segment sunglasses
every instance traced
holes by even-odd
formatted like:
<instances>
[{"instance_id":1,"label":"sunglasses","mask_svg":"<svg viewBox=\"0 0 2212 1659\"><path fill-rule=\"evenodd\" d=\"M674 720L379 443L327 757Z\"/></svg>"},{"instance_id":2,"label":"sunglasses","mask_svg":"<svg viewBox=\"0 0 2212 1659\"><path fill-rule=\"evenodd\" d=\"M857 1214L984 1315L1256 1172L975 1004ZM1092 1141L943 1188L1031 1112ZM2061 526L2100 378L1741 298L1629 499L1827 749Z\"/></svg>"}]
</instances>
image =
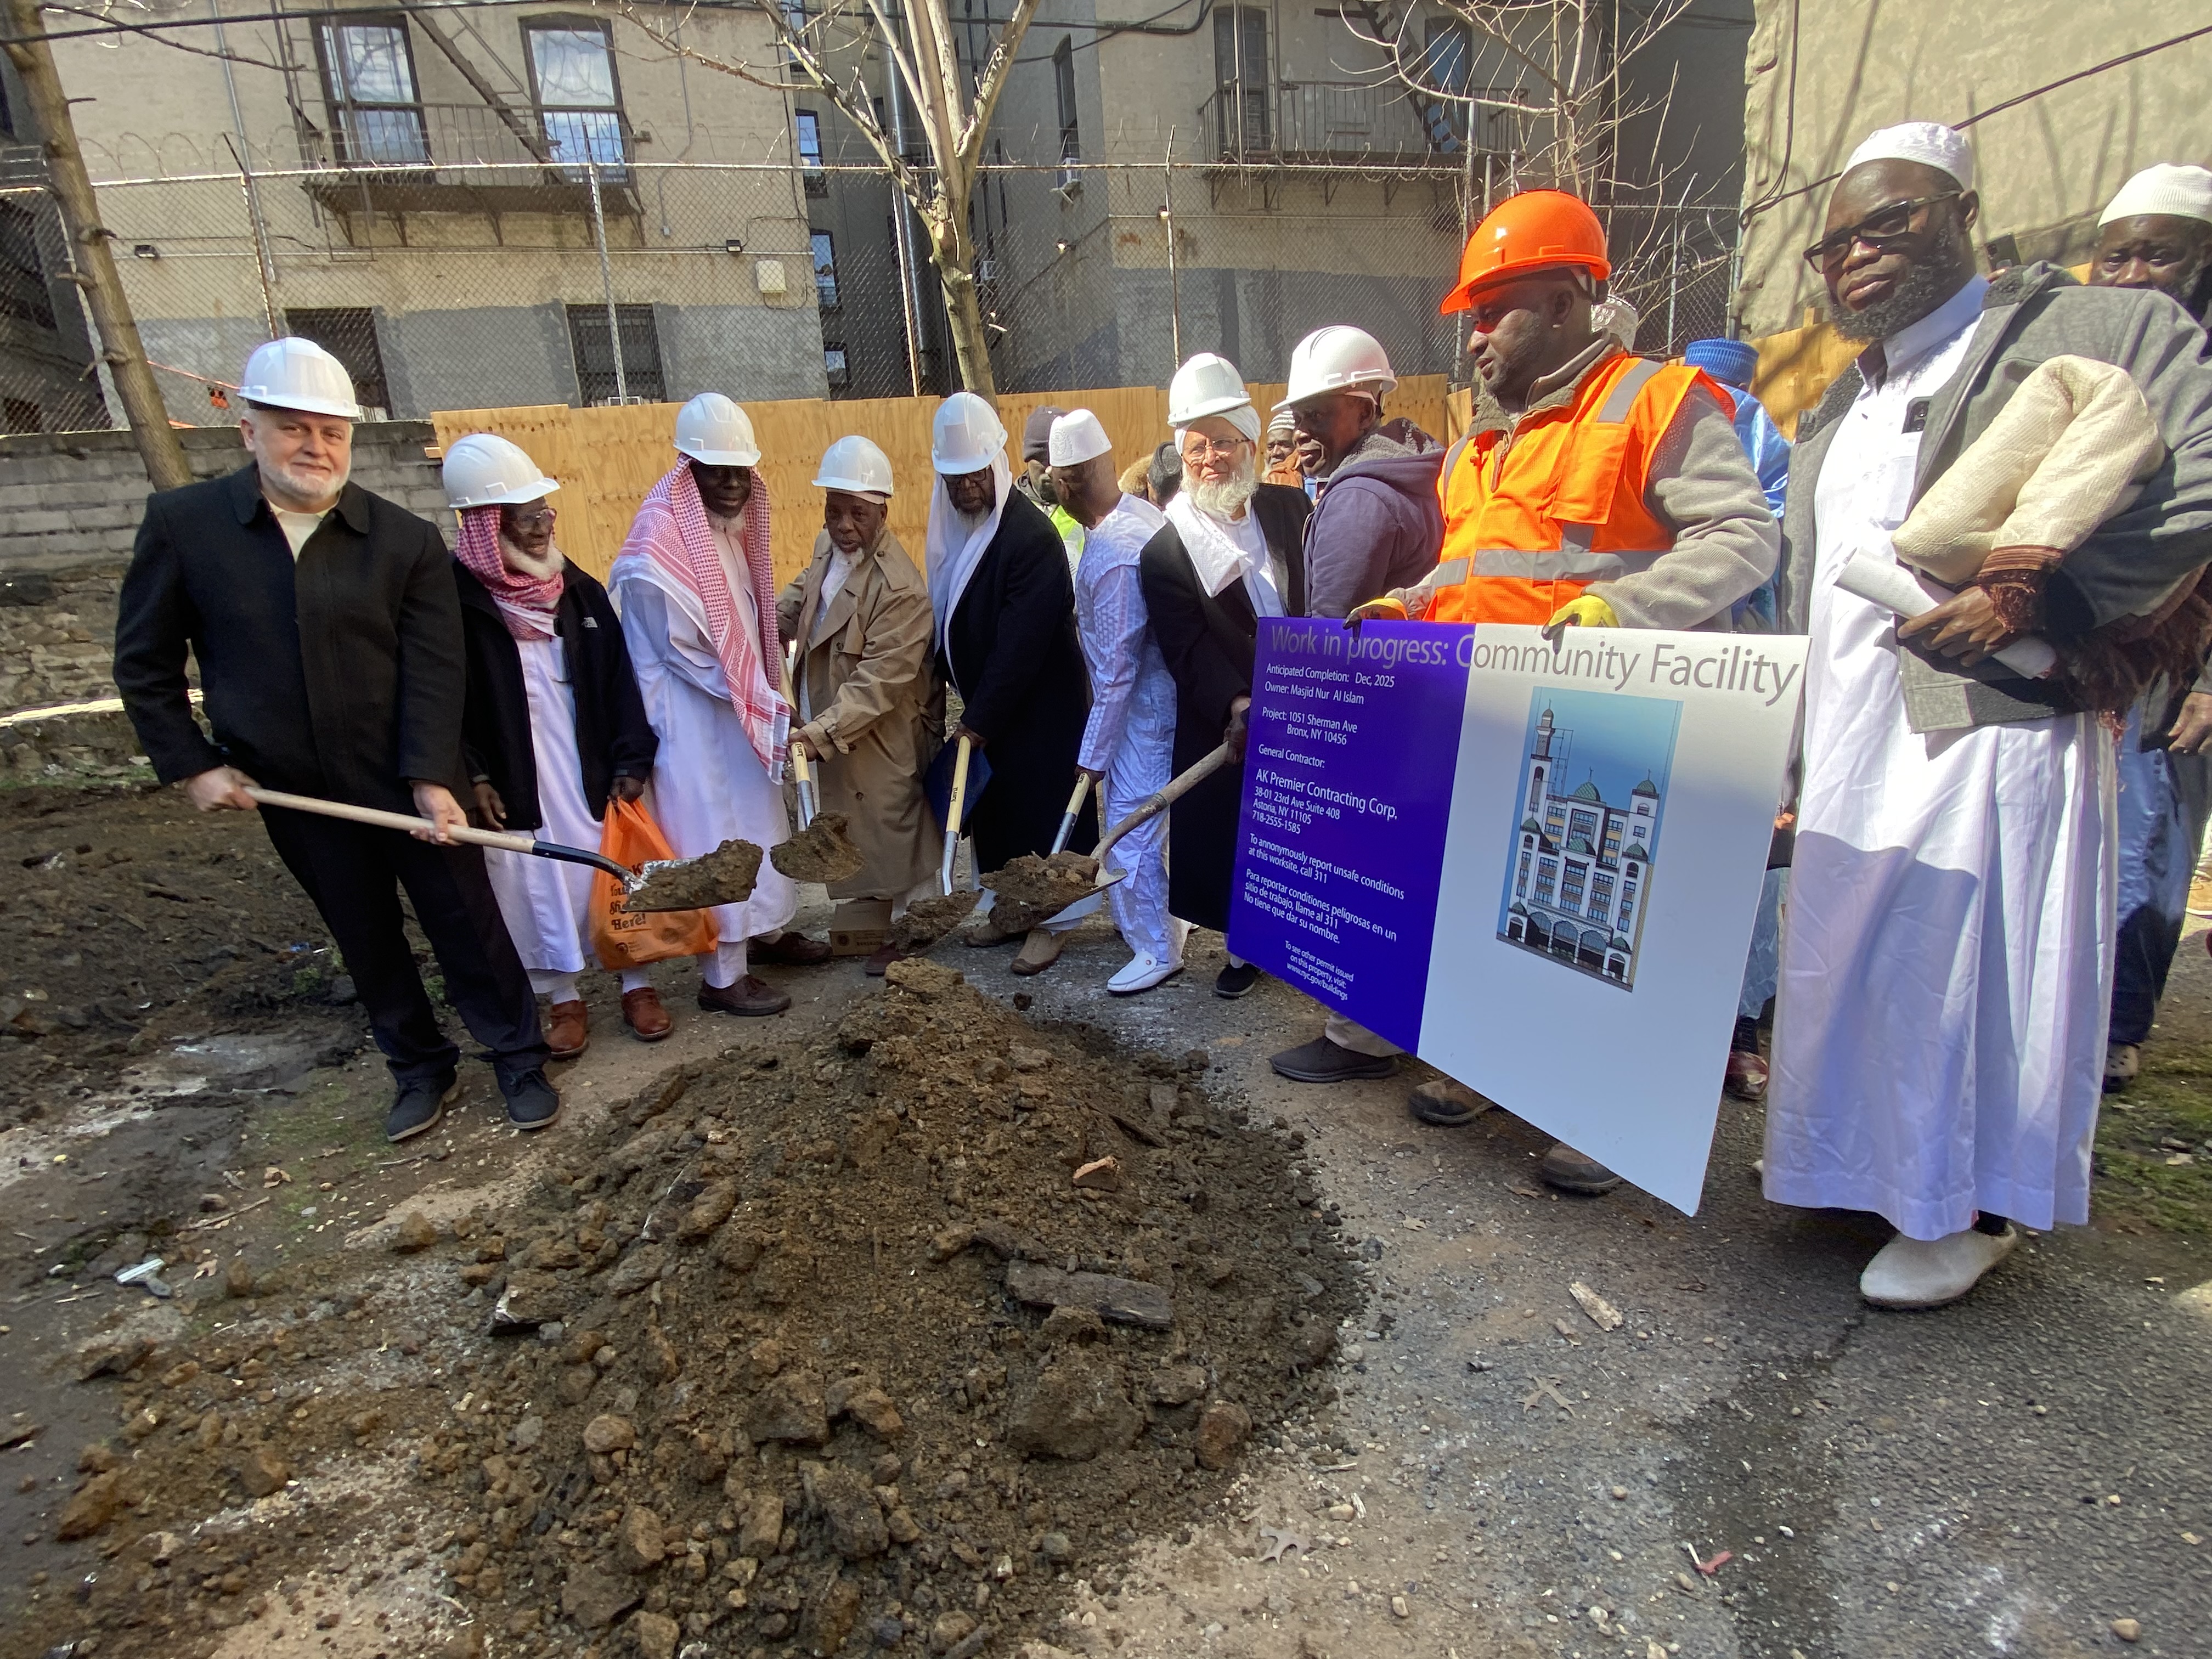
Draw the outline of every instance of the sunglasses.
<instances>
[{"instance_id":1,"label":"sunglasses","mask_svg":"<svg viewBox=\"0 0 2212 1659\"><path fill-rule=\"evenodd\" d=\"M1803 251L1803 259L1816 272L1823 272L1844 261L1855 245L1863 244L1881 254L1925 229L1924 222L1916 227L1915 222L1923 210L1937 204L1963 197L1964 190L1955 190L1888 204L1855 224L1836 231Z\"/></svg>"}]
</instances>

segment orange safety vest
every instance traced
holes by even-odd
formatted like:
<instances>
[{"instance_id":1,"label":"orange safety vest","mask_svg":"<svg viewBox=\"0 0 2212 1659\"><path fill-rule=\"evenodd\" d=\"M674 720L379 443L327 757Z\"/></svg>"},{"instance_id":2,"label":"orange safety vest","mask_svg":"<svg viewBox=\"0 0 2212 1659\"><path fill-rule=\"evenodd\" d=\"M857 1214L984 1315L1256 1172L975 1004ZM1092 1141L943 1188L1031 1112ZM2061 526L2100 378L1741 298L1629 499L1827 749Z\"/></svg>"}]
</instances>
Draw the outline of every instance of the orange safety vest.
<instances>
[{"instance_id":1,"label":"orange safety vest","mask_svg":"<svg viewBox=\"0 0 2212 1659\"><path fill-rule=\"evenodd\" d=\"M1541 624L1590 585L1646 569L1673 547L1673 534L1646 507L1644 499L1656 448L1689 390L1700 384L1729 404L1704 372L1622 354L1587 373L1571 404L1540 412L1510 434L1498 429L1469 435L1450 451L1438 481L1445 521L1441 564L1427 580L1433 592L1426 621Z\"/></svg>"}]
</instances>

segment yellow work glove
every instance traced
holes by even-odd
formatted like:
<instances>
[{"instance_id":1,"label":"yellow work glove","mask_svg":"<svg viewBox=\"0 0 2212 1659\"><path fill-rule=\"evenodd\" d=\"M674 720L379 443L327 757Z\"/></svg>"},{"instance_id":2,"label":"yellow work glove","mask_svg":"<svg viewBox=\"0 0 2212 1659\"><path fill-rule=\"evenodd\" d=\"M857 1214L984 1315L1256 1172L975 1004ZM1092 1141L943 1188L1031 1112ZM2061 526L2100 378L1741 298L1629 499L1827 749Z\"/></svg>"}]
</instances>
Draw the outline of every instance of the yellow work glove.
<instances>
[{"instance_id":1,"label":"yellow work glove","mask_svg":"<svg viewBox=\"0 0 2212 1659\"><path fill-rule=\"evenodd\" d=\"M1387 595L1367 602L1351 611L1346 620L1355 622L1371 620L1406 621L1409 616L1406 605L1399 599Z\"/></svg>"},{"instance_id":2,"label":"yellow work glove","mask_svg":"<svg viewBox=\"0 0 2212 1659\"><path fill-rule=\"evenodd\" d=\"M1559 609L1549 620L1543 631L1547 640L1556 641L1566 627L1576 625L1609 628L1620 626L1616 614L1606 600L1593 594L1585 593Z\"/></svg>"}]
</instances>

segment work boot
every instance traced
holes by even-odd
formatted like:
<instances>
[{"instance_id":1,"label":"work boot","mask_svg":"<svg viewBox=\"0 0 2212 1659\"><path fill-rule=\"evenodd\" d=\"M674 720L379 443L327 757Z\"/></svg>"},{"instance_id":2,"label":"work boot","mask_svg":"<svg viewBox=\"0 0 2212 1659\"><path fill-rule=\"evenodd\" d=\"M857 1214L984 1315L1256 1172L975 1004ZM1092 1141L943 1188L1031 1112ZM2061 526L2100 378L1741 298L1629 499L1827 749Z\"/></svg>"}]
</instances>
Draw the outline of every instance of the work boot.
<instances>
[{"instance_id":1,"label":"work boot","mask_svg":"<svg viewBox=\"0 0 2212 1659\"><path fill-rule=\"evenodd\" d=\"M814 939L788 928L771 940L752 939L748 944L747 953L749 963L793 966L814 966L830 960L834 951L829 943Z\"/></svg>"},{"instance_id":2,"label":"work boot","mask_svg":"<svg viewBox=\"0 0 2212 1659\"><path fill-rule=\"evenodd\" d=\"M568 1060L580 1055L588 1046L588 1015L585 1003L578 999L553 1004L550 1008L545 1034L550 1060Z\"/></svg>"},{"instance_id":3,"label":"work boot","mask_svg":"<svg viewBox=\"0 0 2212 1659\"><path fill-rule=\"evenodd\" d=\"M402 1081L387 1115L387 1141L397 1144L434 1129L441 1121L444 1106L459 1093L458 1074L449 1072L431 1078Z\"/></svg>"},{"instance_id":4,"label":"work boot","mask_svg":"<svg viewBox=\"0 0 2212 1659\"><path fill-rule=\"evenodd\" d=\"M1066 933L1039 927L1030 930L1019 951L1011 965L1012 971L1018 975L1029 976L1042 973L1056 962L1064 946Z\"/></svg>"},{"instance_id":5,"label":"work boot","mask_svg":"<svg viewBox=\"0 0 2212 1659\"><path fill-rule=\"evenodd\" d=\"M1549 1185L1565 1192L1585 1195L1602 1195L1620 1185L1620 1177L1607 1167L1562 1143L1554 1143L1545 1155L1540 1165L1540 1176Z\"/></svg>"},{"instance_id":6,"label":"work boot","mask_svg":"<svg viewBox=\"0 0 2212 1659\"><path fill-rule=\"evenodd\" d=\"M558 1118L562 1106L561 1097L548 1081L541 1066L532 1066L525 1072L499 1077L499 1086L505 1099L509 1123L519 1130L530 1131L549 1127Z\"/></svg>"},{"instance_id":7,"label":"work boot","mask_svg":"<svg viewBox=\"0 0 2212 1659\"><path fill-rule=\"evenodd\" d=\"M653 988L647 986L623 993L621 1002L623 1020L634 1036L641 1042L652 1042L665 1039L672 1030L672 1020Z\"/></svg>"},{"instance_id":8,"label":"work boot","mask_svg":"<svg viewBox=\"0 0 2212 1659\"><path fill-rule=\"evenodd\" d=\"M779 1014L792 1006L792 999L758 977L749 973L731 986L719 988L702 985L696 999L702 1010L743 1017L763 1017Z\"/></svg>"},{"instance_id":9,"label":"work boot","mask_svg":"<svg viewBox=\"0 0 2212 1659\"><path fill-rule=\"evenodd\" d=\"M2019 1233L2008 1225L2002 1234L1988 1234L1973 1228L1931 1242L1912 1240L1899 1233L1874 1257L1862 1274L1860 1286L1863 1297L1874 1306L1894 1310L1928 1309L1954 1302L1972 1290L1982 1276L2008 1256L2018 1244Z\"/></svg>"},{"instance_id":10,"label":"work boot","mask_svg":"<svg viewBox=\"0 0 2212 1659\"><path fill-rule=\"evenodd\" d=\"M1323 1036L1299 1047L1271 1055L1270 1065L1276 1073L1295 1081L1322 1084L1386 1078L1395 1073L1398 1063L1395 1055L1372 1056L1341 1047Z\"/></svg>"},{"instance_id":11,"label":"work boot","mask_svg":"<svg viewBox=\"0 0 2212 1659\"><path fill-rule=\"evenodd\" d=\"M1495 1108L1495 1103L1451 1078L1439 1078L1422 1084L1411 1091L1408 1102L1409 1110L1418 1121L1437 1127L1457 1127L1468 1124L1483 1113Z\"/></svg>"}]
</instances>

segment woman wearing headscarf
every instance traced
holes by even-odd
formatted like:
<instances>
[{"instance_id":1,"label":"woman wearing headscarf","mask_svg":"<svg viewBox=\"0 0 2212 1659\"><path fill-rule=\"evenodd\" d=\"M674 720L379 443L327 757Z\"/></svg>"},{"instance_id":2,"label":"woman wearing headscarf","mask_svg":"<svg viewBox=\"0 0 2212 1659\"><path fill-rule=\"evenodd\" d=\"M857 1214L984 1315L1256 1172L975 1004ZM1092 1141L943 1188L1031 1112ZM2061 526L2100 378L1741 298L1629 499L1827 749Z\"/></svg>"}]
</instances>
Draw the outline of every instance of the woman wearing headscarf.
<instances>
[{"instance_id":1,"label":"woman wearing headscarf","mask_svg":"<svg viewBox=\"0 0 2212 1659\"><path fill-rule=\"evenodd\" d=\"M822 811L842 815L865 863L859 873L827 889L837 905L832 922L832 948L848 955L871 951L866 971L878 975L905 953L885 943L885 932L908 894L934 874L937 849L921 780L944 736L944 695L933 669L933 620L926 581L886 523L894 481L888 457L866 438L847 435L828 447L813 483L824 491L823 526L805 572L783 589L778 601L779 629L796 646L797 726L790 743L814 762Z\"/></svg>"},{"instance_id":2,"label":"woman wearing headscarf","mask_svg":"<svg viewBox=\"0 0 2212 1659\"><path fill-rule=\"evenodd\" d=\"M653 793L654 814L678 858L702 857L732 838L771 849L791 833L781 787L790 713L779 690L777 612L771 562L769 497L755 471L761 456L748 416L725 395L703 392L678 410L674 437L679 459L646 497L609 574L647 710L662 746ZM796 886L764 860L748 899L714 908L719 947L701 956L702 1010L744 1017L773 1016L789 1007L791 998L749 970L764 961L799 965L828 960L831 947L785 929L797 910Z\"/></svg>"},{"instance_id":3,"label":"woman wearing headscarf","mask_svg":"<svg viewBox=\"0 0 2212 1659\"><path fill-rule=\"evenodd\" d=\"M635 802L644 792L659 745L641 702L619 623L603 586L558 550L550 494L558 488L517 445L482 433L460 438L447 451L442 472L449 501L460 517L454 566L468 664L464 737L473 792L471 816L482 829L538 831L540 840L596 848L610 799ZM552 1059L574 1058L588 1045L588 1013L577 986L580 972L595 963L589 939L591 869L521 854L487 850L484 863L503 918L536 993L550 1001L546 1035ZM644 969L620 970L622 1017L635 1037L649 1042L667 1036L672 1024Z\"/></svg>"}]
</instances>

